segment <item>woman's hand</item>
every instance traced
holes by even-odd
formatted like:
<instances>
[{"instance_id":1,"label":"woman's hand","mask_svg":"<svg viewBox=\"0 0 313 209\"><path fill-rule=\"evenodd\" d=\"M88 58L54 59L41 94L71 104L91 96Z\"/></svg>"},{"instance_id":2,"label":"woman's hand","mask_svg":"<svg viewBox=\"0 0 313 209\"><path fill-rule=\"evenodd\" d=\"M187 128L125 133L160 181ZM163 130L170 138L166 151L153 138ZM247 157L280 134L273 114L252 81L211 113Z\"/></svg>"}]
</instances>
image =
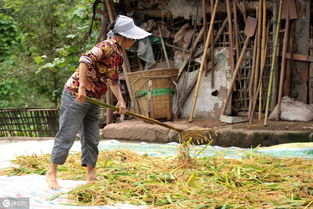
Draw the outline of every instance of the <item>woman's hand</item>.
<instances>
[{"instance_id":1,"label":"woman's hand","mask_svg":"<svg viewBox=\"0 0 313 209\"><path fill-rule=\"evenodd\" d=\"M77 96L76 101L82 104L83 103L84 103L87 98L86 92L85 88L81 88L81 86L78 91L78 92Z\"/></svg>"},{"instance_id":2,"label":"woman's hand","mask_svg":"<svg viewBox=\"0 0 313 209\"><path fill-rule=\"evenodd\" d=\"M117 105L119 108L119 112L117 113L121 114L125 114L127 110L126 107L125 102L123 101L118 101Z\"/></svg>"}]
</instances>

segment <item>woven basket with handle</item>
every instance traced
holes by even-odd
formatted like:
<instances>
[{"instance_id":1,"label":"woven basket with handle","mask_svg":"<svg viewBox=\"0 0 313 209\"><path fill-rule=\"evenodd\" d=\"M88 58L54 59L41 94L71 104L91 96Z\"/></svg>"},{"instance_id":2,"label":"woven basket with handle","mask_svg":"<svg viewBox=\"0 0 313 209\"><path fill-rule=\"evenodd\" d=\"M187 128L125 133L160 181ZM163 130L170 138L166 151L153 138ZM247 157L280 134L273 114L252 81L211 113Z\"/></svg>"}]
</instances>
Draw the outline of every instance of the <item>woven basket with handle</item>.
<instances>
[{"instance_id":1,"label":"woven basket with handle","mask_svg":"<svg viewBox=\"0 0 313 209\"><path fill-rule=\"evenodd\" d=\"M131 86L134 92L139 104L140 109L140 113L146 116L151 117L155 119L163 119L172 120L172 100L175 88L174 82L177 77L178 73L178 69L173 68L171 69L163 68L161 69L155 69L133 72L127 73Z\"/></svg>"}]
</instances>

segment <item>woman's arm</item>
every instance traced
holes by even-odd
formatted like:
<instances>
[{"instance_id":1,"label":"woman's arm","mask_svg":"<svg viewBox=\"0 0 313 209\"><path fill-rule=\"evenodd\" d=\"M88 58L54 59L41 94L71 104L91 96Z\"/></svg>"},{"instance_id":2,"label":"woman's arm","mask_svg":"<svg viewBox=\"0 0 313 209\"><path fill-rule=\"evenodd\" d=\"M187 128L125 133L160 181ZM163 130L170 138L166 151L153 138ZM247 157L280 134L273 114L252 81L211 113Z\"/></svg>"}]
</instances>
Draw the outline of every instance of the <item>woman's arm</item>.
<instances>
[{"instance_id":1,"label":"woman's arm","mask_svg":"<svg viewBox=\"0 0 313 209\"><path fill-rule=\"evenodd\" d=\"M116 85L110 85L110 87L113 93L117 99L118 100L119 114L125 114L126 110L126 106L121 92L119 84L114 84Z\"/></svg>"},{"instance_id":2,"label":"woman's arm","mask_svg":"<svg viewBox=\"0 0 313 209\"><path fill-rule=\"evenodd\" d=\"M86 93L86 89L87 75L88 67L85 63L81 62L79 66L79 85L78 94L76 100L77 102L82 103L86 100L87 96Z\"/></svg>"}]
</instances>

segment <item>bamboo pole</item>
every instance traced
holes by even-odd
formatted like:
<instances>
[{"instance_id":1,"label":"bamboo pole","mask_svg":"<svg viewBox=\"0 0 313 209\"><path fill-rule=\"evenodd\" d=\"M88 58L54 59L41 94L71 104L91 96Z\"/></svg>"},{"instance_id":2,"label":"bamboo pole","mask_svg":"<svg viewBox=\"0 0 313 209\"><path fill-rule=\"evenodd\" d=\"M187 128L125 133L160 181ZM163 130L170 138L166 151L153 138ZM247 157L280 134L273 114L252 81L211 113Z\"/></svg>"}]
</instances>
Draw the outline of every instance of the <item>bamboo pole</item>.
<instances>
[{"instance_id":1,"label":"bamboo pole","mask_svg":"<svg viewBox=\"0 0 313 209\"><path fill-rule=\"evenodd\" d=\"M167 53L165 44L163 38L161 30L159 25L158 24L158 29L160 37L163 50L164 55L169 69L170 67L171 69L171 67Z\"/></svg>"},{"instance_id":2,"label":"bamboo pole","mask_svg":"<svg viewBox=\"0 0 313 209\"><path fill-rule=\"evenodd\" d=\"M198 78L196 87L194 97L192 108L192 110L189 118L189 122L192 122L193 116L195 109L198 94L201 80L204 66L205 59L203 58L206 57L210 40L211 35L213 31L213 26L216 13L216 10L219 0L216 0L214 7L213 12L210 23L210 25L206 41L204 48L204 50L201 62L200 69L198 74Z\"/></svg>"},{"instance_id":3,"label":"bamboo pole","mask_svg":"<svg viewBox=\"0 0 313 209\"><path fill-rule=\"evenodd\" d=\"M277 106L276 121L280 120L281 108L282 95L283 87L285 76L286 60L286 56L288 41L289 30L290 22L289 17L287 17L285 26L285 30L283 42L282 57L282 62L281 67L280 78L279 89Z\"/></svg>"},{"instance_id":4,"label":"bamboo pole","mask_svg":"<svg viewBox=\"0 0 313 209\"><path fill-rule=\"evenodd\" d=\"M262 51L264 55L263 56L264 59L263 60L261 63L260 77L259 78L257 90L257 94L254 96L253 101L252 113L254 113L255 112L256 104L258 96L259 96L259 118L260 116L260 112L262 105L262 87L263 73L265 65L266 58L267 52L267 39L266 32L264 36L263 36L265 41L262 45L263 48ZM253 118L250 114L249 119L250 125L253 121ZM269 27L271 25L267 25L269 26L265 28L267 32L268 35L269 33ZM260 121L260 118L259 119Z\"/></svg>"},{"instance_id":5,"label":"bamboo pole","mask_svg":"<svg viewBox=\"0 0 313 209\"><path fill-rule=\"evenodd\" d=\"M262 31L262 37L261 49L262 51L261 56L261 60L260 79L260 87L258 87L259 97L259 110L258 119L261 120L262 110L262 85L263 73L265 65L266 60L267 48L266 44L267 42L266 32L267 28L266 24L267 18L267 11L266 4L267 4L266 0L263 0L263 12Z\"/></svg>"},{"instance_id":6,"label":"bamboo pole","mask_svg":"<svg viewBox=\"0 0 313 209\"><path fill-rule=\"evenodd\" d=\"M248 112L249 118L250 118L254 116L254 112L252 112L253 108L253 102L254 96L255 98L257 94L258 82L260 75L260 69L259 64L260 66L261 47L261 43L262 23L262 0L259 0L259 4L257 10L256 8L258 20L258 25L256 37L257 37L256 41L254 44L254 48L256 48L256 52L254 74L254 81L251 83L253 83L251 97L249 97L249 114ZM250 121L252 122L253 121L249 119L249 121Z\"/></svg>"},{"instance_id":7,"label":"bamboo pole","mask_svg":"<svg viewBox=\"0 0 313 209\"><path fill-rule=\"evenodd\" d=\"M214 23L213 26L213 31L211 37L211 45L210 49L211 55L211 68L210 66L211 72L211 87L214 88L215 84L215 80L214 76L215 78L214 69L215 64L214 49ZM214 0L211 0L211 4L212 6L214 4ZM211 6L211 15L213 12L213 7ZM206 66L206 61L205 64ZM208 71L207 69L206 72Z\"/></svg>"},{"instance_id":8,"label":"bamboo pole","mask_svg":"<svg viewBox=\"0 0 313 209\"><path fill-rule=\"evenodd\" d=\"M230 7L230 0L226 0L227 15L228 23L228 33L229 41L228 39L229 43L229 60L231 68L231 71L233 74L234 70L234 63L233 46L233 36L232 29L233 31L232 26L232 17Z\"/></svg>"},{"instance_id":9,"label":"bamboo pole","mask_svg":"<svg viewBox=\"0 0 313 209\"><path fill-rule=\"evenodd\" d=\"M262 0L259 0L259 4L258 9L259 7L258 20L258 24L257 35L258 37L257 42L255 46L257 49L256 66L255 73L254 88L253 93L256 94L257 90L257 86L259 74L259 69L260 69L259 65L260 65L261 48L260 43L261 45L262 22Z\"/></svg>"},{"instance_id":10,"label":"bamboo pole","mask_svg":"<svg viewBox=\"0 0 313 209\"><path fill-rule=\"evenodd\" d=\"M264 124L265 127L267 125L269 112L271 95L272 91L273 82L275 63L276 65L276 60L278 48L278 40L280 27L282 8L282 0L280 0L278 16L274 42L274 47L272 55L272 59L271 66L269 83L267 96L266 105Z\"/></svg>"},{"instance_id":11,"label":"bamboo pole","mask_svg":"<svg viewBox=\"0 0 313 209\"><path fill-rule=\"evenodd\" d=\"M203 43L205 46L205 42L207 35L208 28L207 25L206 10L206 0L202 0L202 16L203 20L204 34L204 43ZM204 68L206 72L207 70L207 66L206 61L207 57L205 57ZM211 1L212 3L212 0Z\"/></svg>"},{"instance_id":12,"label":"bamboo pole","mask_svg":"<svg viewBox=\"0 0 313 209\"><path fill-rule=\"evenodd\" d=\"M239 28L238 24L237 7L237 0L234 0L233 2L233 6L234 20L235 36L235 40L236 56L236 62L239 58L240 53L239 48Z\"/></svg>"},{"instance_id":13,"label":"bamboo pole","mask_svg":"<svg viewBox=\"0 0 313 209\"><path fill-rule=\"evenodd\" d=\"M110 23L113 23L115 19L114 12L113 14L113 9L111 4L111 0L105 0L105 2L107 9L110 21ZM113 119L113 111L110 109L106 109L106 125L112 123ZM105 99L106 103L111 104L113 101L113 95L111 91L109 90L108 90L105 95Z\"/></svg>"}]
</instances>

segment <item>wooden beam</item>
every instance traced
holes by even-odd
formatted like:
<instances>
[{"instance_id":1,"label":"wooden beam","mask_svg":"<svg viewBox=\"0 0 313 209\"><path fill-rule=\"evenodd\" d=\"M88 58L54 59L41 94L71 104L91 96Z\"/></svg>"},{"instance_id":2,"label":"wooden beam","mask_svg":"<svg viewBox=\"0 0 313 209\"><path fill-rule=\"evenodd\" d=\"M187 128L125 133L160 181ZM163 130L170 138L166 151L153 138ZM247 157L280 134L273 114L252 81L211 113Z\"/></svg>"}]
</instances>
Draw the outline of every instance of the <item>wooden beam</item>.
<instances>
[{"instance_id":1,"label":"wooden beam","mask_svg":"<svg viewBox=\"0 0 313 209\"><path fill-rule=\"evenodd\" d=\"M298 61L309 62L313 62L313 56L301 54L297 54L288 52L286 54L286 58L289 59L295 60Z\"/></svg>"}]
</instances>

